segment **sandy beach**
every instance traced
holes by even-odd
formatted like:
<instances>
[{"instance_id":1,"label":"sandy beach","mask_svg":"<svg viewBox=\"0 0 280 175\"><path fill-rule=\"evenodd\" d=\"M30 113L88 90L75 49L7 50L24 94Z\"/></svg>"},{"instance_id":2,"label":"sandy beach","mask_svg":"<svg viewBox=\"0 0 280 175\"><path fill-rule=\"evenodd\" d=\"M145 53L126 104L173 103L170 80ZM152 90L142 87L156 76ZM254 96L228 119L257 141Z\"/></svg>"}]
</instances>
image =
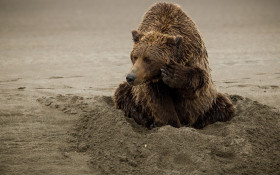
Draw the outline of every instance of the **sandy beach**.
<instances>
[{"instance_id":1,"label":"sandy beach","mask_svg":"<svg viewBox=\"0 0 280 175\"><path fill-rule=\"evenodd\" d=\"M201 130L185 127L178 129L169 126L148 130L144 129L125 117L121 111L114 109L111 97L118 85L125 80L125 76L131 66L129 55L132 48L131 30L136 29L147 9L157 1L115 0L91 1L59 0L39 1L1 0L0 5L0 142L0 174L280 174L280 167L280 41L280 2L276 0L260 1L222 0L198 1L174 1L194 20L203 36L208 52L212 76L218 90L227 94L234 103L237 113L233 120L225 123L218 122Z\"/></svg>"}]
</instances>

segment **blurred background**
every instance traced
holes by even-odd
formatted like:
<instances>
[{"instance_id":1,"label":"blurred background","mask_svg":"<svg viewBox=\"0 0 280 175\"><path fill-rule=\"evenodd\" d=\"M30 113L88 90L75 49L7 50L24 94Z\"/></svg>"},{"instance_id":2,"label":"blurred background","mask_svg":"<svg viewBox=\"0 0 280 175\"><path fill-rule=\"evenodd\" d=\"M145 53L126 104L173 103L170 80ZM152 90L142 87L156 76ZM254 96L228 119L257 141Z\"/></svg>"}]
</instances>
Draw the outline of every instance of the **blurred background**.
<instances>
[{"instance_id":1,"label":"blurred background","mask_svg":"<svg viewBox=\"0 0 280 175\"><path fill-rule=\"evenodd\" d=\"M157 1L119 0L36 0L0 0L0 89L2 93L7 90L22 87L31 92L38 91L44 91L56 93L85 93L91 95L112 95L118 84L125 80L125 76L131 65L129 57L132 47L131 30L137 29L145 12ZM210 65L212 69L212 75L218 89L223 92L244 95L271 106L280 107L279 87L280 81L280 0L199 0L173 1L179 4L186 13L194 20L203 36L208 50Z\"/></svg>"}]
</instances>

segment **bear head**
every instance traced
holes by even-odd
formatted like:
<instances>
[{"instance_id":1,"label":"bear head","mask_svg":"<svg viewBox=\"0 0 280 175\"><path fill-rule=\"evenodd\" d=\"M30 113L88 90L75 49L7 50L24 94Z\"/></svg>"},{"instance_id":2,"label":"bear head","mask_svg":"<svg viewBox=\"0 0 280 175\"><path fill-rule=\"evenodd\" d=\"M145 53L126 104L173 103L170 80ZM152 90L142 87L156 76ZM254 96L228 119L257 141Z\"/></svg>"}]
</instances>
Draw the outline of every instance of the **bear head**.
<instances>
[{"instance_id":1,"label":"bear head","mask_svg":"<svg viewBox=\"0 0 280 175\"><path fill-rule=\"evenodd\" d=\"M157 32L152 32L144 33L137 30L132 31L132 36L134 43L133 49L130 55L132 63L133 64L126 78L127 82L131 85L137 85L152 81L157 81L161 79L161 72L160 68L168 63L172 60L176 59L174 53L179 47L182 42L183 38L182 36L172 36L164 34Z\"/></svg>"}]
</instances>

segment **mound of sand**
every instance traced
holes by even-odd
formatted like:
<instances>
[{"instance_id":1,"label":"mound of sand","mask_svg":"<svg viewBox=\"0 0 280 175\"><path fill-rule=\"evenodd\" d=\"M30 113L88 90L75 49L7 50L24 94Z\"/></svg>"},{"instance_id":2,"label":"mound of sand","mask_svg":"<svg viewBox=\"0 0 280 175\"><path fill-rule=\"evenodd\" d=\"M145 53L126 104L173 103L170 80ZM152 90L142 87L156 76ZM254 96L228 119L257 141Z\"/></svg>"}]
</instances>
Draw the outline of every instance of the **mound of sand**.
<instances>
[{"instance_id":1,"label":"mound of sand","mask_svg":"<svg viewBox=\"0 0 280 175\"><path fill-rule=\"evenodd\" d=\"M148 130L138 125L131 119L125 118L123 112L114 108L112 98L103 96L91 98L85 98L72 95L59 96L47 98L46 97L38 99L39 102L52 108L55 108L66 113L79 116L76 125L69 133L70 137L68 150L83 152L90 155L91 159L88 163L96 174L278 174L280 171L280 139L279 135L280 131L280 115L275 109L258 103L247 98L235 95L230 96L236 108L236 115L231 121L224 123L217 122L201 130L185 127L177 129L169 126Z\"/></svg>"}]
</instances>

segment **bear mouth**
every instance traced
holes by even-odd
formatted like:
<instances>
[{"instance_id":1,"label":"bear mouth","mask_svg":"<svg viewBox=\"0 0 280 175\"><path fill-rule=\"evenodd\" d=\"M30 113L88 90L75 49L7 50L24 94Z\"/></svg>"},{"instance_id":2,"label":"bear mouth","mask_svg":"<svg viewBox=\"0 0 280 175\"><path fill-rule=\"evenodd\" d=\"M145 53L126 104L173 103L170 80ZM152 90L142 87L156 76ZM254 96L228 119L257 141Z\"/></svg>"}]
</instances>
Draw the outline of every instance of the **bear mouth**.
<instances>
[{"instance_id":1,"label":"bear mouth","mask_svg":"<svg viewBox=\"0 0 280 175\"><path fill-rule=\"evenodd\" d=\"M147 80L143 81L144 82L140 84L150 83L148 82L156 83L162 80L162 78L161 74L158 75L153 77Z\"/></svg>"},{"instance_id":2,"label":"bear mouth","mask_svg":"<svg viewBox=\"0 0 280 175\"><path fill-rule=\"evenodd\" d=\"M154 76L145 80L143 80L139 82L136 84L135 83L135 82L129 85L135 86L151 83L156 83L162 80L162 78L161 74L158 75Z\"/></svg>"}]
</instances>

